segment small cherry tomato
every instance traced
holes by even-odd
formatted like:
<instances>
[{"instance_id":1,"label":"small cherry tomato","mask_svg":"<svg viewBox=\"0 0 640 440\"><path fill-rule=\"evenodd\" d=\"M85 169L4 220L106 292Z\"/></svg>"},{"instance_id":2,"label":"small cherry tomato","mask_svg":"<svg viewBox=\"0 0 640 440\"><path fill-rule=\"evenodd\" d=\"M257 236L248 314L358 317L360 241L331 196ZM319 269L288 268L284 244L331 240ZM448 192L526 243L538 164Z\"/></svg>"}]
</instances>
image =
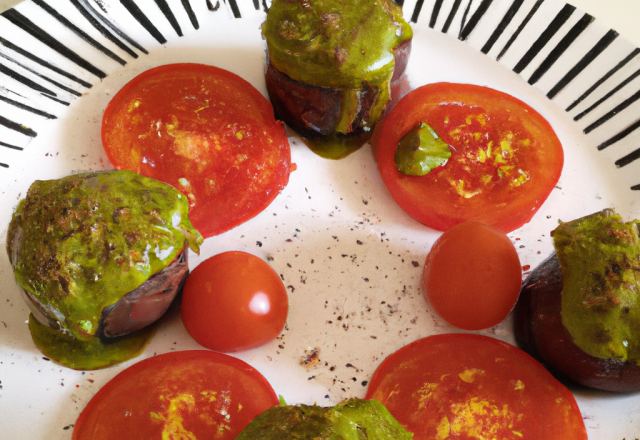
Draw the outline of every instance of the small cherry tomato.
<instances>
[{"instance_id":1,"label":"small cherry tomato","mask_svg":"<svg viewBox=\"0 0 640 440\"><path fill-rule=\"evenodd\" d=\"M95 394L84 409L75 424L72 440L150 439L209 439L232 440L258 415L267 409L278 404L277 396L267 380L256 370L245 362L230 356L205 350L193 350L167 353L152 357L137 363L118 374Z\"/></svg>"},{"instance_id":2,"label":"small cherry tomato","mask_svg":"<svg viewBox=\"0 0 640 440\"><path fill-rule=\"evenodd\" d=\"M561 174L564 160L562 145L549 123L531 107L510 95L485 87L467 84L437 83L418 88L403 97L384 122L377 148L377 162L383 180L390 194L402 209L418 221L435 229L445 231L456 224L469 220L481 221L496 227L507 233L528 222L553 190ZM420 122L426 123L451 148L451 156L447 163L422 176L402 175L394 159L399 141Z\"/></svg>"},{"instance_id":3,"label":"small cherry tomato","mask_svg":"<svg viewBox=\"0 0 640 440\"><path fill-rule=\"evenodd\" d=\"M509 238L501 230L479 222L463 222L445 232L434 244L426 259L423 274L423 280L426 297L433 308L445 321L459 328L467 330L478 330L491 327L501 322L509 313L516 303L521 285L521 269L519 257Z\"/></svg>"},{"instance_id":4,"label":"small cherry tomato","mask_svg":"<svg viewBox=\"0 0 640 440\"><path fill-rule=\"evenodd\" d=\"M414 440L451 439L487 439L588 440L582 416L573 395L540 364L520 349L491 337L469 334L441 334L420 339L404 347L387 357L374 372L365 398L381 401L393 416L409 431L414 433Z\"/></svg>"},{"instance_id":5,"label":"small cherry tomato","mask_svg":"<svg viewBox=\"0 0 640 440\"><path fill-rule=\"evenodd\" d=\"M193 270L184 287L181 309L182 320L189 334L202 346L216 351L233 352L254 348L276 338L285 326L288 310L288 298L286 290L278 274L263 260L253 255L238 251L231 251L216 255L204 261Z\"/></svg>"},{"instance_id":6,"label":"small cherry tomato","mask_svg":"<svg viewBox=\"0 0 640 440\"><path fill-rule=\"evenodd\" d=\"M275 120L273 108L264 96L248 82L231 72L212 66L185 63L160 66L144 72L130 81L115 95L106 108L102 123L102 143L110 161L117 169L128 169L172 185L188 197L190 208L189 217L193 225L205 238L222 233L254 217L266 208L287 184L292 169L289 143L282 123Z\"/></svg>"}]
</instances>

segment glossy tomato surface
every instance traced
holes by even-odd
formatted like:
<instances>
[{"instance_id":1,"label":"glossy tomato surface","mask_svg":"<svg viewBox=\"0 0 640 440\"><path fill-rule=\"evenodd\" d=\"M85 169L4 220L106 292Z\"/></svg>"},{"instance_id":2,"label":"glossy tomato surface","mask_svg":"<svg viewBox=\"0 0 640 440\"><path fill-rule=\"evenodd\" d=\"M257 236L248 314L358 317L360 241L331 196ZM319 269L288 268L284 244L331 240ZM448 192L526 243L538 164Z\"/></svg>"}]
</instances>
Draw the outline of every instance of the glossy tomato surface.
<instances>
[{"instance_id":1,"label":"glossy tomato surface","mask_svg":"<svg viewBox=\"0 0 640 440\"><path fill-rule=\"evenodd\" d=\"M445 231L456 224L469 220L480 221L496 227L506 233L518 228L531 219L555 186L562 171L564 158L562 146L549 123L536 111L521 101L509 95L489 88L466 84L436 83L418 88L407 95L394 107L384 124L377 149L378 168L389 192L402 209L417 220L434 229ZM447 163L423 176L409 176L398 172L394 157L398 143L419 122L426 122L450 147L452 154Z\"/></svg>"},{"instance_id":2,"label":"glossy tomato surface","mask_svg":"<svg viewBox=\"0 0 640 440\"><path fill-rule=\"evenodd\" d=\"M498 324L505 319L516 303L520 292L522 271L517 251L507 236L498 229L480 222L471 221L461 223L446 231L434 244L426 258L423 274L424 291L429 302L436 312L447 322L461 329L470 330L478 330L488 328Z\"/></svg>"},{"instance_id":3,"label":"glossy tomato surface","mask_svg":"<svg viewBox=\"0 0 640 440\"><path fill-rule=\"evenodd\" d=\"M232 440L258 415L267 409L278 404L278 398L266 379L254 368L242 361L227 355L202 350L165 353L139 362L118 374L93 397L82 412L75 425L72 440L152 439L211 439Z\"/></svg>"},{"instance_id":4,"label":"glossy tomato surface","mask_svg":"<svg viewBox=\"0 0 640 440\"><path fill-rule=\"evenodd\" d=\"M443 334L420 339L402 348L386 358L376 370L370 382L366 397L381 401L398 421L414 434L414 440L439 439L474 440L479 439L502 439L587 440L586 430L578 407L572 394L535 360L518 348L489 337L469 334Z\"/></svg>"},{"instance_id":5,"label":"glossy tomato surface","mask_svg":"<svg viewBox=\"0 0 640 440\"><path fill-rule=\"evenodd\" d=\"M117 169L128 169L172 185L188 197L190 206L189 216L193 225L205 238L219 234L255 216L268 206L288 182L291 166L290 149L283 125L275 120L272 106L251 84L233 73L211 66L195 64L170 64L148 70L127 83L114 97L105 110L102 125L102 141L109 160Z\"/></svg>"},{"instance_id":6,"label":"glossy tomato surface","mask_svg":"<svg viewBox=\"0 0 640 440\"><path fill-rule=\"evenodd\" d=\"M202 346L216 351L233 352L254 348L274 339L280 334L286 322L288 311L288 296L284 285L278 274L263 260L251 254L238 251L231 251L216 255L204 261L193 270L184 287L181 309L182 320L189 334Z\"/></svg>"}]
</instances>

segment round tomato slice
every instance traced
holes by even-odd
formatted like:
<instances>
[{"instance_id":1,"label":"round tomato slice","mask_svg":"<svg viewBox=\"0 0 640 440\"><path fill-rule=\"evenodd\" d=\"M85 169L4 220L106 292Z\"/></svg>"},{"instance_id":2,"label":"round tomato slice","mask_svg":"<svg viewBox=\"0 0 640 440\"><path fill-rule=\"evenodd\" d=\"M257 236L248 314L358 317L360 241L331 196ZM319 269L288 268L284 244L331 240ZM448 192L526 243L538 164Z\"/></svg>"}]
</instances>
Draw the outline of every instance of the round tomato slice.
<instances>
[{"instance_id":1,"label":"round tomato slice","mask_svg":"<svg viewBox=\"0 0 640 440\"><path fill-rule=\"evenodd\" d=\"M290 148L282 123L275 120L272 105L251 84L233 73L211 66L195 64L172 64L151 69L134 78L117 93L105 110L102 125L102 142L111 163L118 169L128 169L170 184L187 195L190 205L189 217L193 225L205 238L222 233L250 219L266 208L287 184L291 168Z\"/></svg>"},{"instance_id":2,"label":"round tomato slice","mask_svg":"<svg viewBox=\"0 0 640 440\"><path fill-rule=\"evenodd\" d=\"M268 382L257 370L240 360L224 354L201 350L168 353L146 359L121 372L103 387L90 401L80 415L74 427L72 440L153 439L207 439L232 440L258 415L267 409L278 404L278 398Z\"/></svg>"},{"instance_id":3,"label":"round tomato slice","mask_svg":"<svg viewBox=\"0 0 640 440\"><path fill-rule=\"evenodd\" d=\"M509 95L486 87L465 84L437 83L421 87L406 95L394 108L384 124L377 149L378 166L385 185L399 206L417 220L430 227L443 231L463 221L474 220L489 224L507 233L528 222L546 199L558 181L562 170L564 158L561 143L547 121L527 104ZM450 148L452 154L445 164L421 176L405 175L399 171L394 158L400 140L421 122L426 123Z\"/></svg>"},{"instance_id":4,"label":"round tomato slice","mask_svg":"<svg viewBox=\"0 0 640 440\"><path fill-rule=\"evenodd\" d=\"M439 439L473 440L480 439L505 439L586 440L587 436L582 417L572 394L535 360L518 348L489 337L469 334L443 334L420 339L400 349L384 360L374 373L365 398L378 399L406 429L414 433L414 440Z\"/></svg>"}]
</instances>

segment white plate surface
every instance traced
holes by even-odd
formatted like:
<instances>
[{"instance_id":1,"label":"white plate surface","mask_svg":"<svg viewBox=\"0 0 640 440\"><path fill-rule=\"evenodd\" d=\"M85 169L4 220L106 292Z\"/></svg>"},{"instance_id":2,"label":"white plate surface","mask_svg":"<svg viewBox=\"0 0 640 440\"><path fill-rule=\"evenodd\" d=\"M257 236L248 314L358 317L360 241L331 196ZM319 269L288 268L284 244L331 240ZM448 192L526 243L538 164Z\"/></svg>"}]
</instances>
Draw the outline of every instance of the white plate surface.
<instances>
[{"instance_id":1,"label":"white plate surface","mask_svg":"<svg viewBox=\"0 0 640 440\"><path fill-rule=\"evenodd\" d=\"M191 269L211 255L228 250L244 250L266 259L283 278L290 297L290 311L286 329L278 340L237 356L257 368L289 403L333 404L349 397L363 397L374 369L389 354L408 343L426 335L458 331L438 318L424 299L420 281L423 262L438 233L414 221L395 204L384 187L368 146L341 161L328 161L315 156L297 139L291 136L292 157L297 166L288 185L271 206L254 219L218 237L207 239L199 256L190 254ZM90 89L45 68L0 43L0 62L39 84L57 90L57 98L70 103L69 107L43 97L22 83L0 74L0 94L58 117L50 120L0 101L0 114L37 132L35 138L0 125L0 141L17 148L0 148L0 204L0 235L3 239L13 210L34 179L54 179L76 172L111 168L99 141L101 114L112 96L128 81L145 70L164 63L191 62L222 66L246 79L266 96L263 76L265 55L259 28L265 13L254 10L252 1L239 1L239 19L226 2L215 12L209 11L204 0L190 2L201 26L195 30L180 2L168 1L185 36L179 37L153 1L136 2L168 42L160 44L116 1L87 1L95 8L103 6L114 23L150 52L135 59L104 38L70 2L52 2L59 13L127 62L124 67L87 44L32 1L19 4L15 9L107 74L102 81L51 49L5 18L0 16L0 36L93 84ZM634 57L570 112L563 110L636 48L620 36L551 100L545 96L611 29L597 20L590 24L533 87L526 82L585 13L577 9L519 75L511 70L566 3L546 0L505 55L496 61L498 55L536 0L526 1L487 55L479 52L512 2L496 0L466 41L456 39L468 0L463 1L448 33L440 32L447 16L440 15L433 29L428 26L433 1L426 0L417 22L408 74L413 87L438 81L475 83L506 91L530 104L549 120L565 147L565 167L559 184L530 223L510 234L524 266L533 268L552 251L549 234L560 219L568 220L611 206L627 218L640 216L640 191L630 189L640 183L640 160L621 167L615 163L638 149L640 134L635 132L601 151L596 148L637 120L640 104L636 102L587 135L581 131L640 89L637 79L576 123L571 119L594 103L640 67L640 56ZM143 356L122 365L97 372L76 372L46 361L32 343L26 324L28 310L21 298L4 251L0 255L0 439L69 439L78 414L100 387L126 367L143 358L170 351L201 348L187 334L177 313L169 314ZM621 395L575 389L590 439L627 440L640 437L640 393ZM510 317L504 323L480 333L513 343ZM78 98L33 74L40 72L83 94ZM309 368L300 364L311 349L318 352L321 364ZM410 19L417 1L405 1L405 15ZM467 21L481 2L471 1ZM442 10L449 10L455 1L444 0Z\"/></svg>"}]
</instances>

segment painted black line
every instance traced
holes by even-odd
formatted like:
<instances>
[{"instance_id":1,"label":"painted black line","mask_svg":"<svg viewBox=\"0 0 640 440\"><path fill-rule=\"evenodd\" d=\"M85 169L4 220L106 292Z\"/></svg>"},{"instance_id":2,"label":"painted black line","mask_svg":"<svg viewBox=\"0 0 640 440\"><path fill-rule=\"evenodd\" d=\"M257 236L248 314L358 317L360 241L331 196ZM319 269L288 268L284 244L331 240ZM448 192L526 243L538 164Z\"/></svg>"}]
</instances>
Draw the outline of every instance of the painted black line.
<instances>
[{"instance_id":1,"label":"painted black line","mask_svg":"<svg viewBox=\"0 0 640 440\"><path fill-rule=\"evenodd\" d=\"M230 6L232 11L235 18L242 18L236 0L228 0Z\"/></svg>"},{"instance_id":2,"label":"painted black line","mask_svg":"<svg viewBox=\"0 0 640 440\"><path fill-rule=\"evenodd\" d=\"M580 103L594 91L603 83L623 67L637 55L640 53L640 48L636 48L627 56L595 83L582 95L566 108L567 113L574 108Z\"/></svg>"},{"instance_id":3,"label":"painted black line","mask_svg":"<svg viewBox=\"0 0 640 440\"><path fill-rule=\"evenodd\" d=\"M0 167L7 168L9 168L9 165L0 162Z\"/></svg>"},{"instance_id":4,"label":"painted black line","mask_svg":"<svg viewBox=\"0 0 640 440\"><path fill-rule=\"evenodd\" d=\"M161 12L163 13L179 37L183 37L183 34L179 24L175 16L166 1L167 0L155 0L156 5L160 8Z\"/></svg>"},{"instance_id":5,"label":"painted black line","mask_svg":"<svg viewBox=\"0 0 640 440\"><path fill-rule=\"evenodd\" d=\"M473 0L472 0L468 2L466 7L463 13L461 21L460 28L458 32L458 39L460 39L460 36L466 24L467 17L471 7Z\"/></svg>"},{"instance_id":6,"label":"painted black line","mask_svg":"<svg viewBox=\"0 0 640 440\"><path fill-rule=\"evenodd\" d=\"M533 7L508 41L500 52L496 59L498 61L501 59L515 41L522 31L526 26L544 1L545 0L537 0Z\"/></svg>"},{"instance_id":7,"label":"painted black line","mask_svg":"<svg viewBox=\"0 0 640 440\"><path fill-rule=\"evenodd\" d=\"M1 95L0 96L0 101L7 103L23 110L28 111L37 115L42 116L48 119L57 119L57 116L48 113L38 109L28 106L17 101L15 101Z\"/></svg>"},{"instance_id":8,"label":"painted black line","mask_svg":"<svg viewBox=\"0 0 640 440\"><path fill-rule=\"evenodd\" d=\"M262 0L262 4L264 12L268 14L269 8L267 4L266 0ZM207 6L209 6L209 0L207 0ZM420 1L422 0L418 0Z\"/></svg>"},{"instance_id":9,"label":"painted black line","mask_svg":"<svg viewBox=\"0 0 640 440\"><path fill-rule=\"evenodd\" d=\"M618 37L619 33L613 30L609 30L580 61L547 93L547 98L552 99L567 85L591 63L596 58Z\"/></svg>"},{"instance_id":10,"label":"painted black line","mask_svg":"<svg viewBox=\"0 0 640 440\"><path fill-rule=\"evenodd\" d=\"M68 28L82 39L99 51L103 53L122 65L126 65L126 61L104 46L82 30L76 26L66 18L60 14L43 0L32 0L33 2L44 10L62 24Z\"/></svg>"},{"instance_id":11,"label":"painted black line","mask_svg":"<svg viewBox=\"0 0 640 440\"><path fill-rule=\"evenodd\" d=\"M16 146L0 141L0 146L15 150L22 151L24 150L24 148Z\"/></svg>"},{"instance_id":12,"label":"painted black line","mask_svg":"<svg viewBox=\"0 0 640 440\"><path fill-rule=\"evenodd\" d=\"M198 30L199 28L199 23L195 14L190 4L189 0L181 0L184 8L187 14L194 29ZM259 5L258 0L254 0L254 4L257 11L259 9Z\"/></svg>"},{"instance_id":13,"label":"painted black line","mask_svg":"<svg viewBox=\"0 0 640 440\"><path fill-rule=\"evenodd\" d=\"M445 0L436 0L433 7L432 13L430 18L429 27L434 29L443 1ZM419 0L416 8L417 12L414 11L415 20L413 17L412 20L413 22L417 22L418 15L423 4L423 0ZM417 8L419 4L420 8Z\"/></svg>"},{"instance_id":14,"label":"painted black line","mask_svg":"<svg viewBox=\"0 0 640 440\"><path fill-rule=\"evenodd\" d=\"M30 137L36 137L37 133L33 130L21 124L12 121L0 115L0 125L4 126L10 129Z\"/></svg>"},{"instance_id":15,"label":"painted black line","mask_svg":"<svg viewBox=\"0 0 640 440\"><path fill-rule=\"evenodd\" d=\"M59 68L24 50L10 42L0 37L0 43L6 47L35 62L57 73L82 85L87 88L91 88L92 84L77 77Z\"/></svg>"},{"instance_id":16,"label":"painted black line","mask_svg":"<svg viewBox=\"0 0 640 440\"><path fill-rule=\"evenodd\" d=\"M212 0L206 0L206 3L208 10L213 12L217 11L220 7L220 2L221 1L217 0L215 5L213 5ZM265 6L266 8L266 3Z\"/></svg>"},{"instance_id":17,"label":"painted black line","mask_svg":"<svg viewBox=\"0 0 640 440\"><path fill-rule=\"evenodd\" d=\"M87 21L106 38L134 58L138 58L138 54L131 49L115 36L105 27L100 23L86 6L77 0L70 0L71 2ZM119 64L125 65L126 61L122 60Z\"/></svg>"},{"instance_id":18,"label":"painted black line","mask_svg":"<svg viewBox=\"0 0 640 440\"><path fill-rule=\"evenodd\" d=\"M594 20L594 17L588 14L584 14L582 18L578 21L562 39L534 72L527 82L531 85L535 84L552 66L578 37Z\"/></svg>"},{"instance_id":19,"label":"painted black line","mask_svg":"<svg viewBox=\"0 0 640 440\"><path fill-rule=\"evenodd\" d=\"M36 91L53 96L57 96L56 93L44 87L39 84L4 65L0 63L0 72Z\"/></svg>"},{"instance_id":20,"label":"painted black line","mask_svg":"<svg viewBox=\"0 0 640 440\"><path fill-rule=\"evenodd\" d=\"M418 0L414 8L410 21L414 23L417 23L422 7L424 3L424 0ZM441 0L437 0L436 2L436 6L443 1ZM430 27L434 27L431 25L430 23Z\"/></svg>"},{"instance_id":21,"label":"painted black line","mask_svg":"<svg viewBox=\"0 0 640 440\"><path fill-rule=\"evenodd\" d=\"M640 148L635 150L629 154L616 161L615 164L618 168L628 165L636 160L640 159Z\"/></svg>"},{"instance_id":22,"label":"painted black line","mask_svg":"<svg viewBox=\"0 0 640 440\"><path fill-rule=\"evenodd\" d=\"M461 31L459 37L460 40L465 41L477 25L480 20L484 15L487 11L491 4L492 4L493 0L483 0L474 13L468 22ZM471 5L471 2L468 4Z\"/></svg>"},{"instance_id":23,"label":"painted black line","mask_svg":"<svg viewBox=\"0 0 640 440\"><path fill-rule=\"evenodd\" d=\"M495 43L499 38L502 34L506 28L511 22L513 18L518 11L522 4L523 4L524 0L514 0L510 7L503 17L501 21L496 28L481 50L482 53L487 54L492 48Z\"/></svg>"},{"instance_id":24,"label":"painted black line","mask_svg":"<svg viewBox=\"0 0 640 440\"><path fill-rule=\"evenodd\" d=\"M605 101L613 95L618 91L640 75L640 68L617 86L596 102L591 106L573 118L576 121L578 121L601 104L601 103Z\"/></svg>"},{"instance_id":25,"label":"painted black line","mask_svg":"<svg viewBox=\"0 0 640 440\"><path fill-rule=\"evenodd\" d=\"M165 44L167 41L166 39L159 31L139 8L133 0L120 0L120 2L137 21L161 44Z\"/></svg>"},{"instance_id":26,"label":"painted black line","mask_svg":"<svg viewBox=\"0 0 640 440\"><path fill-rule=\"evenodd\" d=\"M458 10L462 0L455 0L451 10L442 29L442 33L447 33L452 22Z\"/></svg>"},{"instance_id":27,"label":"painted black line","mask_svg":"<svg viewBox=\"0 0 640 440\"><path fill-rule=\"evenodd\" d=\"M145 54L149 53L146 49L122 31L114 24L100 13L93 8L86 0L78 0L84 9L90 13L93 17L101 22L113 32L118 36L131 45ZM98 2L100 9L106 12L105 8ZM125 44L126 49L125 49L128 53L132 52ZM131 55L137 58L137 54L133 53L136 55ZM116 43L120 48L120 43Z\"/></svg>"},{"instance_id":28,"label":"painted black line","mask_svg":"<svg viewBox=\"0 0 640 440\"><path fill-rule=\"evenodd\" d=\"M1 57L12 62L35 75L48 82L67 92L79 97L83 95L81 93L56 81L41 74L33 69L4 54L0 52L0 57Z\"/></svg>"},{"instance_id":29,"label":"painted black line","mask_svg":"<svg viewBox=\"0 0 640 440\"><path fill-rule=\"evenodd\" d=\"M640 127L640 120L638 120L614 136L597 146L597 150L603 150L608 147L621 140L627 136Z\"/></svg>"},{"instance_id":30,"label":"painted black line","mask_svg":"<svg viewBox=\"0 0 640 440\"><path fill-rule=\"evenodd\" d=\"M560 28L568 19L576 8L576 7L566 3L560 12L559 12L540 35L529 49L512 70L518 74L522 72L557 32Z\"/></svg>"},{"instance_id":31,"label":"painted black line","mask_svg":"<svg viewBox=\"0 0 640 440\"><path fill-rule=\"evenodd\" d=\"M640 190L640 184L638 184L633 186L629 189L634 190Z\"/></svg>"},{"instance_id":32,"label":"painted black line","mask_svg":"<svg viewBox=\"0 0 640 440\"><path fill-rule=\"evenodd\" d=\"M584 129L584 133L587 134L600 126L612 118L617 114L628 107L639 99L640 99L640 91L638 91L632 95L624 101L597 120Z\"/></svg>"},{"instance_id":33,"label":"painted black line","mask_svg":"<svg viewBox=\"0 0 640 440\"><path fill-rule=\"evenodd\" d=\"M253 0L255 10L259 10L260 5L259 4L259 0Z\"/></svg>"},{"instance_id":34,"label":"painted black line","mask_svg":"<svg viewBox=\"0 0 640 440\"><path fill-rule=\"evenodd\" d=\"M63 105L68 106L70 105L70 102L67 102L57 98L45 94L41 94L41 96L43 96L47 98Z\"/></svg>"},{"instance_id":35,"label":"painted black line","mask_svg":"<svg viewBox=\"0 0 640 440\"><path fill-rule=\"evenodd\" d=\"M0 14L15 25L19 27L43 43L81 67L100 78L106 78L106 73L94 66L76 53L61 43L39 27L15 9L10 9Z\"/></svg>"}]
</instances>

